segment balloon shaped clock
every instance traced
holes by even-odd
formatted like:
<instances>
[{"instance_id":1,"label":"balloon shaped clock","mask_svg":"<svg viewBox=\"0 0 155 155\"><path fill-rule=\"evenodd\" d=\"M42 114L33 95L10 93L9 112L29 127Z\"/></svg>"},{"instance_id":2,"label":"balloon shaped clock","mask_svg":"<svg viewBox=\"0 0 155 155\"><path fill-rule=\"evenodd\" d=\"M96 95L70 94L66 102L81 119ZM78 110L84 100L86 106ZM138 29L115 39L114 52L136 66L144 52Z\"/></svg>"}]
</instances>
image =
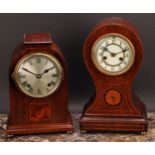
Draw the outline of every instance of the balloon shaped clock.
<instances>
[{"instance_id":1,"label":"balloon shaped clock","mask_svg":"<svg viewBox=\"0 0 155 155\"><path fill-rule=\"evenodd\" d=\"M67 75L67 68L65 60L60 49L57 44L53 42L49 34L44 33L42 34L24 34L24 42L19 45L15 50L13 54L9 72L10 103L10 114L7 128L6 132L8 135L21 134L37 133L46 132L60 132L64 131L71 132L73 129L71 118L67 108L68 100Z\"/></svg>"},{"instance_id":2,"label":"balloon shaped clock","mask_svg":"<svg viewBox=\"0 0 155 155\"><path fill-rule=\"evenodd\" d=\"M115 18L110 18L105 20L101 23L96 26L89 35L85 42L83 50L85 64L90 74L94 81L96 89L96 94L91 98L89 102L84 109L83 114L80 121L80 125L82 132L89 131L101 131L134 132L139 132L144 134L147 130L147 123L146 110L145 106L139 98L135 95L131 89L131 86L136 74L140 67L142 61L143 55L143 51L141 42L138 33L132 25L127 21L123 19L117 17Z\"/></svg>"}]
</instances>

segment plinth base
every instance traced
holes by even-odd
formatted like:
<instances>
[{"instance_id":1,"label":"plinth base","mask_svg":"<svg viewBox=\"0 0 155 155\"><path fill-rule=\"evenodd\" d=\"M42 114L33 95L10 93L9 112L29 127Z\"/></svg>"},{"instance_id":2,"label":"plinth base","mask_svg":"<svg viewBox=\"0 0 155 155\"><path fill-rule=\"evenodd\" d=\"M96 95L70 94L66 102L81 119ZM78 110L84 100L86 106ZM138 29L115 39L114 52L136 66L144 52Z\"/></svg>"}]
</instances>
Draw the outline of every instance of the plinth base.
<instances>
[{"instance_id":1,"label":"plinth base","mask_svg":"<svg viewBox=\"0 0 155 155\"><path fill-rule=\"evenodd\" d=\"M7 124L6 134L9 135L27 134L38 133L42 133L59 132L65 132L70 133L68 132L73 132L73 126L72 121L70 115L68 116L68 120L65 122L58 123L46 124L26 125L12 125L9 123L10 121L8 120L8 126Z\"/></svg>"},{"instance_id":2,"label":"plinth base","mask_svg":"<svg viewBox=\"0 0 155 155\"><path fill-rule=\"evenodd\" d=\"M142 133L143 132L147 132L147 118L119 118L105 117L85 116L81 118L80 123L80 129L83 131L94 131L117 132L138 132Z\"/></svg>"}]
</instances>

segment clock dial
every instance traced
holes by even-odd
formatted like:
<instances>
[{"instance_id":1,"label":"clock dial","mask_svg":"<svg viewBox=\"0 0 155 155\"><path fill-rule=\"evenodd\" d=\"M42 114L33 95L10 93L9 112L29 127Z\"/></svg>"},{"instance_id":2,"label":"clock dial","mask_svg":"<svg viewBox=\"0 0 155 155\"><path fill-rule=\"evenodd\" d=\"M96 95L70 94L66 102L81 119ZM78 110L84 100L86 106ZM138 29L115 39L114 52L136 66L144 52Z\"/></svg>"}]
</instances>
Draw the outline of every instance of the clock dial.
<instances>
[{"instance_id":1,"label":"clock dial","mask_svg":"<svg viewBox=\"0 0 155 155\"><path fill-rule=\"evenodd\" d=\"M130 69L134 61L135 53L134 48L131 42L125 37L119 34L110 34L100 37L94 44L92 50L92 59L96 67L102 72L109 75L119 75L124 73Z\"/></svg>"},{"instance_id":2,"label":"clock dial","mask_svg":"<svg viewBox=\"0 0 155 155\"><path fill-rule=\"evenodd\" d=\"M59 86L61 81L62 75L62 68L59 62L56 58L51 55L39 53L35 53L35 54L28 55L19 61L15 69L14 75L16 80L16 82L20 89L26 94L32 97L40 98L41 97L45 97L53 93Z\"/></svg>"}]
</instances>

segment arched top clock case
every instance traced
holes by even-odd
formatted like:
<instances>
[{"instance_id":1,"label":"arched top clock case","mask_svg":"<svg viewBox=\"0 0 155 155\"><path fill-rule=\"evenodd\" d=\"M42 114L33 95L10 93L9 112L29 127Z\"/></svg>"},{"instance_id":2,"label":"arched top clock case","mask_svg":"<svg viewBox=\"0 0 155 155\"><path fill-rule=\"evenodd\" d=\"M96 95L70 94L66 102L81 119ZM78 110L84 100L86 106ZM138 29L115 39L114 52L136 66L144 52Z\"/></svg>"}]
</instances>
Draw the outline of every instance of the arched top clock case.
<instances>
[{"instance_id":1,"label":"arched top clock case","mask_svg":"<svg viewBox=\"0 0 155 155\"><path fill-rule=\"evenodd\" d=\"M65 59L58 45L51 39L50 34L46 33L40 34L24 34L24 38L22 43L18 45L14 52L12 56L9 72L9 78L10 100L10 113L7 130L7 134L27 134L32 133L51 132L72 131L73 129L71 118L68 109L68 96L67 67ZM55 78L60 82L55 81L55 82L51 80ZM56 84L54 83L58 83L58 85L54 88ZM40 62L44 60L48 62ZM44 92L49 90L49 93ZM19 75L23 73L26 75ZM37 94L34 93L35 90ZM39 71L39 73L36 72ZM37 90L34 89L37 88Z\"/></svg>"},{"instance_id":2,"label":"arched top clock case","mask_svg":"<svg viewBox=\"0 0 155 155\"><path fill-rule=\"evenodd\" d=\"M135 76L141 64L143 57L143 51L142 44L137 31L127 20L121 18L115 17L114 18L110 18L106 19L95 27L91 32L87 38L84 44L83 50L84 52L84 60L87 67L89 71L93 78L102 80L103 79L105 83L106 81L107 78L108 80L108 82L116 83L116 81L121 82L131 82ZM134 48L135 53L135 57L134 62L131 68L126 72L116 77L116 76L114 77L118 80L113 80L114 78L113 76L107 76L106 74L102 74L94 65L90 53L94 44L97 39L107 34L111 34L120 35L127 38L132 44Z\"/></svg>"},{"instance_id":3,"label":"arched top clock case","mask_svg":"<svg viewBox=\"0 0 155 155\"><path fill-rule=\"evenodd\" d=\"M137 31L127 20L117 17L109 18L100 23L91 31L86 40L83 47L83 55L85 64L94 82L96 89L96 93L89 101L84 109L82 117L80 122L81 126L81 130L92 131L112 131L135 132L140 132L147 131L147 127L146 112L145 106L136 95L132 92L131 87L133 81L135 76L139 69L142 62L143 56L143 51L142 44Z\"/></svg>"}]
</instances>

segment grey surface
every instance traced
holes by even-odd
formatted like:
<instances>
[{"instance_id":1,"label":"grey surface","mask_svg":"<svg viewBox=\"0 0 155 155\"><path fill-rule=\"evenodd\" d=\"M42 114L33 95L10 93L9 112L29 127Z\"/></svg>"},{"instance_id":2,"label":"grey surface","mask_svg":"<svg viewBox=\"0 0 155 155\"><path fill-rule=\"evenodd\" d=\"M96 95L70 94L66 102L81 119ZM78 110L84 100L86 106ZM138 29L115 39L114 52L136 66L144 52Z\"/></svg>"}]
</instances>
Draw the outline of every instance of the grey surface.
<instances>
[{"instance_id":1,"label":"grey surface","mask_svg":"<svg viewBox=\"0 0 155 155\"><path fill-rule=\"evenodd\" d=\"M64 53L68 63L69 73L69 79L70 101L69 103L71 112L79 112L82 110L85 103L95 90L92 80L87 71L83 62L82 52L82 48L84 41L91 30L94 26L105 18L117 16L126 18L130 21L136 26L139 31L143 43L144 49L144 59L142 67L137 76L134 82L133 86L134 90L141 98L147 106L148 111L155 111L155 50L155 14L0 14L0 113L6 113L9 111L8 76L8 70L10 62L10 59L12 52L18 43L21 41L23 33L30 32L50 32L52 35L54 41L59 44Z\"/></svg>"},{"instance_id":2,"label":"grey surface","mask_svg":"<svg viewBox=\"0 0 155 155\"><path fill-rule=\"evenodd\" d=\"M7 120L7 115L5 114L0 114L0 142L155 142L155 112L148 112L147 115L149 129L147 133L144 135L139 134L141 133L130 133L104 132L87 132L86 134L82 134L79 128L79 120L81 116L81 114L77 113L72 114L72 116L74 127L74 131L72 134L60 133L48 133L24 135L17 135L13 137L10 138L6 137L5 132Z\"/></svg>"}]
</instances>

